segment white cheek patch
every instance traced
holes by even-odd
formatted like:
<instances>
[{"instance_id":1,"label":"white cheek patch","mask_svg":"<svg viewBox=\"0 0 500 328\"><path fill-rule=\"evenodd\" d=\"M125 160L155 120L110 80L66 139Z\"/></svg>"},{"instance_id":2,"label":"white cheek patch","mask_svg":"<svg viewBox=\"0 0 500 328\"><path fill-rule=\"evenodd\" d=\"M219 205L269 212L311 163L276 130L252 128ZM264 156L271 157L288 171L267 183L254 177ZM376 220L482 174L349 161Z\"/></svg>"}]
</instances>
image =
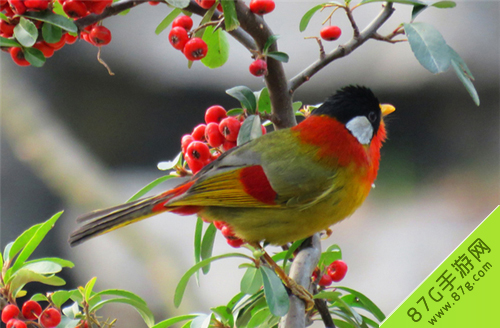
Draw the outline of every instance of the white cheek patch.
<instances>
[{"instance_id":1,"label":"white cheek patch","mask_svg":"<svg viewBox=\"0 0 500 328\"><path fill-rule=\"evenodd\" d=\"M346 125L346 127L352 134L352 135L356 137L359 142L364 145L368 145L372 139L373 133L373 128L371 124L368 119L364 116L357 116L349 121Z\"/></svg>"}]
</instances>

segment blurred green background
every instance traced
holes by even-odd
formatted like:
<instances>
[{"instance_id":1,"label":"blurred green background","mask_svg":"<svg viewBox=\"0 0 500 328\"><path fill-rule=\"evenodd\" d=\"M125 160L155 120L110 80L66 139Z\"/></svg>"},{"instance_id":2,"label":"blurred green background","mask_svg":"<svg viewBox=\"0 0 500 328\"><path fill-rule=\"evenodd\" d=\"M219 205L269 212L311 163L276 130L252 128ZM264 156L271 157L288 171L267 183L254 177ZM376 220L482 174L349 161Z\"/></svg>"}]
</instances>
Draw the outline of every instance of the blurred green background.
<instances>
[{"instance_id":1,"label":"blurred green background","mask_svg":"<svg viewBox=\"0 0 500 328\"><path fill-rule=\"evenodd\" d=\"M137 7L126 16L113 17L103 22L113 33L112 43L102 49L102 57L117 75L111 77L96 59L97 49L83 41L65 47L48 60L43 68L17 68L6 53L0 55L1 83L1 248L34 223L43 221L62 208L65 212L37 255L59 256L74 261L77 266L66 273L72 287L81 285L94 276L98 277L97 288L124 288L143 296L160 319L171 315L189 312L207 312L210 307L225 303L237 292L243 271L237 269L238 260L215 264L208 276L201 278L201 288L192 283L181 309L173 309L173 291L180 277L193 263L192 246L195 218L164 214L93 240L72 250L65 242L77 216L90 210L122 202L147 183L164 174L156 169L157 162L172 159L180 150L180 138L203 120L205 109L214 104L237 108L238 102L225 94L225 90L236 85L246 85L255 90L263 88L263 80L249 75L248 66L252 60L247 50L232 40L229 62L221 68L212 71L197 62L189 71L184 56L169 45L166 31L157 37L153 30L170 10L164 5L153 7L146 4ZM369 85L382 102L393 104L397 109L388 122L389 139L383 148L380 172L375 188L363 206L349 219L333 227L333 235L323 242L325 247L336 242L341 246L350 270L342 284L360 290L389 314L499 203L500 136L499 131L500 3L493 1L459 1L455 9L427 9L416 20L433 24L466 62L476 78L475 85L481 99L481 107L476 107L464 87L451 70L435 77L419 65L407 43L391 44L371 40L350 55L325 68L297 91L294 100L316 105L345 84ZM318 46L314 40L304 40L304 36L317 36L326 12L315 16L305 33L298 33L298 21L315 2L277 1L276 11L265 17L275 34L280 34L279 48L291 56L285 67L288 78L292 77L318 58ZM380 31L385 35L410 18L411 7L395 4L396 12ZM141 327L140 316L117 305L107 313L128 326ZM324 44L327 52L350 38L350 24L339 10L332 21L345 32L338 42ZM362 28L380 11L380 4L370 4L355 10L355 17ZM218 253L233 251L219 235L213 252ZM176 183L172 182L154 190L159 191Z\"/></svg>"}]
</instances>

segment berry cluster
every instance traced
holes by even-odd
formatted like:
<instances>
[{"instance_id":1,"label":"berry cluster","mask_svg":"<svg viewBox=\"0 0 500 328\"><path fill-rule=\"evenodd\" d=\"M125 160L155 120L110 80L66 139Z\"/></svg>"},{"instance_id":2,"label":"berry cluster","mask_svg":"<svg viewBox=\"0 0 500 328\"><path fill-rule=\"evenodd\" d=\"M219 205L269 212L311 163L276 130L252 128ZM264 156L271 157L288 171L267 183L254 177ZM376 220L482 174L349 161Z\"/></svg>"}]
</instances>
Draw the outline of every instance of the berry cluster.
<instances>
[{"instance_id":1,"label":"berry cluster","mask_svg":"<svg viewBox=\"0 0 500 328\"><path fill-rule=\"evenodd\" d=\"M326 273L322 275L319 280L318 285L324 287L330 286L334 282L338 282L342 280L345 276L348 268L346 263L341 260L336 260L329 265L326 270ZM312 277L315 282L318 278L319 273L320 275L320 270L317 268L313 273Z\"/></svg>"},{"instance_id":2,"label":"berry cluster","mask_svg":"<svg viewBox=\"0 0 500 328\"><path fill-rule=\"evenodd\" d=\"M23 304L21 311L15 304L9 304L4 307L2 311L1 318L2 322L5 323L7 328L27 328L30 323L35 325L30 326L40 326L46 328L52 328L57 326L61 321L61 314L58 309L50 306L43 310L41 306L37 301L29 300ZM38 321L38 324L34 323Z\"/></svg>"},{"instance_id":3,"label":"berry cluster","mask_svg":"<svg viewBox=\"0 0 500 328\"><path fill-rule=\"evenodd\" d=\"M216 159L224 152L236 147L238 135L243 121L245 117L245 113L237 116L228 116L226 111L221 105L215 105L208 108L205 113L205 124L200 124L195 127L191 134L184 135L181 140L181 146L182 152L187 163L193 174L199 172L203 167ZM226 238L228 243L234 247L240 247L244 242L235 236L231 228L223 222L214 222L215 226L219 229ZM262 134L266 134L266 129L262 125Z\"/></svg>"},{"instance_id":4,"label":"berry cluster","mask_svg":"<svg viewBox=\"0 0 500 328\"><path fill-rule=\"evenodd\" d=\"M181 51L185 55L187 59L193 61L200 60L205 57L208 51L208 47L206 43L200 38L192 37L192 33L189 33L193 25L192 19L188 16L179 16L173 21L171 30L168 37L171 44L174 48Z\"/></svg>"},{"instance_id":5,"label":"berry cluster","mask_svg":"<svg viewBox=\"0 0 500 328\"><path fill-rule=\"evenodd\" d=\"M8 20L0 20L0 36L7 38L14 38L14 29L20 21L20 17L17 15L22 15L28 12L48 11L52 12L54 8L54 4L55 0L0 0L0 11L5 15ZM64 11L70 18L76 19L87 16L92 13L99 14L112 4L113 0L56 0L61 4ZM73 35L64 31L58 42L48 42L44 40L42 30L43 24L49 24L32 18L27 18L38 30L38 38L32 47L41 51L45 58L49 58L66 44L72 44L76 42L78 35ZM111 32L105 27L96 23L86 27L80 34L81 38L93 45L100 46L108 44L111 40ZM14 62L20 66L28 66L31 64L26 60L23 47L11 47L3 50L9 52Z\"/></svg>"}]
</instances>

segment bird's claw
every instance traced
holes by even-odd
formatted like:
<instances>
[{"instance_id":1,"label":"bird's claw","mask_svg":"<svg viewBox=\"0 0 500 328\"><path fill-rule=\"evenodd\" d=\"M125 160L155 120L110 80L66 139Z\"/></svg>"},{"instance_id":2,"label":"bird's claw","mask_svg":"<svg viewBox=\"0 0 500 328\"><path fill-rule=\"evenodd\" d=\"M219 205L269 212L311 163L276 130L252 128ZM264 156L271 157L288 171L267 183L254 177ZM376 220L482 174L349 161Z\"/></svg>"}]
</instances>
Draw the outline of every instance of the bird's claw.
<instances>
[{"instance_id":1,"label":"bird's claw","mask_svg":"<svg viewBox=\"0 0 500 328\"><path fill-rule=\"evenodd\" d=\"M286 283L288 288L290 289L292 293L304 301L306 310L306 312L310 311L314 306L315 304L313 299L313 295L304 287L303 286L296 283L293 279L289 278L288 278Z\"/></svg>"}]
</instances>

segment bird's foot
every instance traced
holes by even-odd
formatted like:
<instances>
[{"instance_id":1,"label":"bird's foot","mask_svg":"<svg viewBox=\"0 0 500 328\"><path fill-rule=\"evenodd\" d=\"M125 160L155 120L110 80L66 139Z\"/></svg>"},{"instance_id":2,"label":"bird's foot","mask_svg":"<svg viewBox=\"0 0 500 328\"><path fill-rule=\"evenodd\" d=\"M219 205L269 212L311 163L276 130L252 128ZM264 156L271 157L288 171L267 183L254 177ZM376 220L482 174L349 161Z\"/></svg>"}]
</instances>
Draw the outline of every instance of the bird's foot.
<instances>
[{"instance_id":1,"label":"bird's foot","mask_svg":"<svg viewBox=\"0 0 500 328\"><path fill-rule=\"evenodd\" d=\"M306 311L310 311L314 306L315 304L313 299L313 295L303 286L296 283L294 280L287 276L283 281L288 288L290 289L292 293L304 301L305 305Z\"/></svg>"}]
</instances>

